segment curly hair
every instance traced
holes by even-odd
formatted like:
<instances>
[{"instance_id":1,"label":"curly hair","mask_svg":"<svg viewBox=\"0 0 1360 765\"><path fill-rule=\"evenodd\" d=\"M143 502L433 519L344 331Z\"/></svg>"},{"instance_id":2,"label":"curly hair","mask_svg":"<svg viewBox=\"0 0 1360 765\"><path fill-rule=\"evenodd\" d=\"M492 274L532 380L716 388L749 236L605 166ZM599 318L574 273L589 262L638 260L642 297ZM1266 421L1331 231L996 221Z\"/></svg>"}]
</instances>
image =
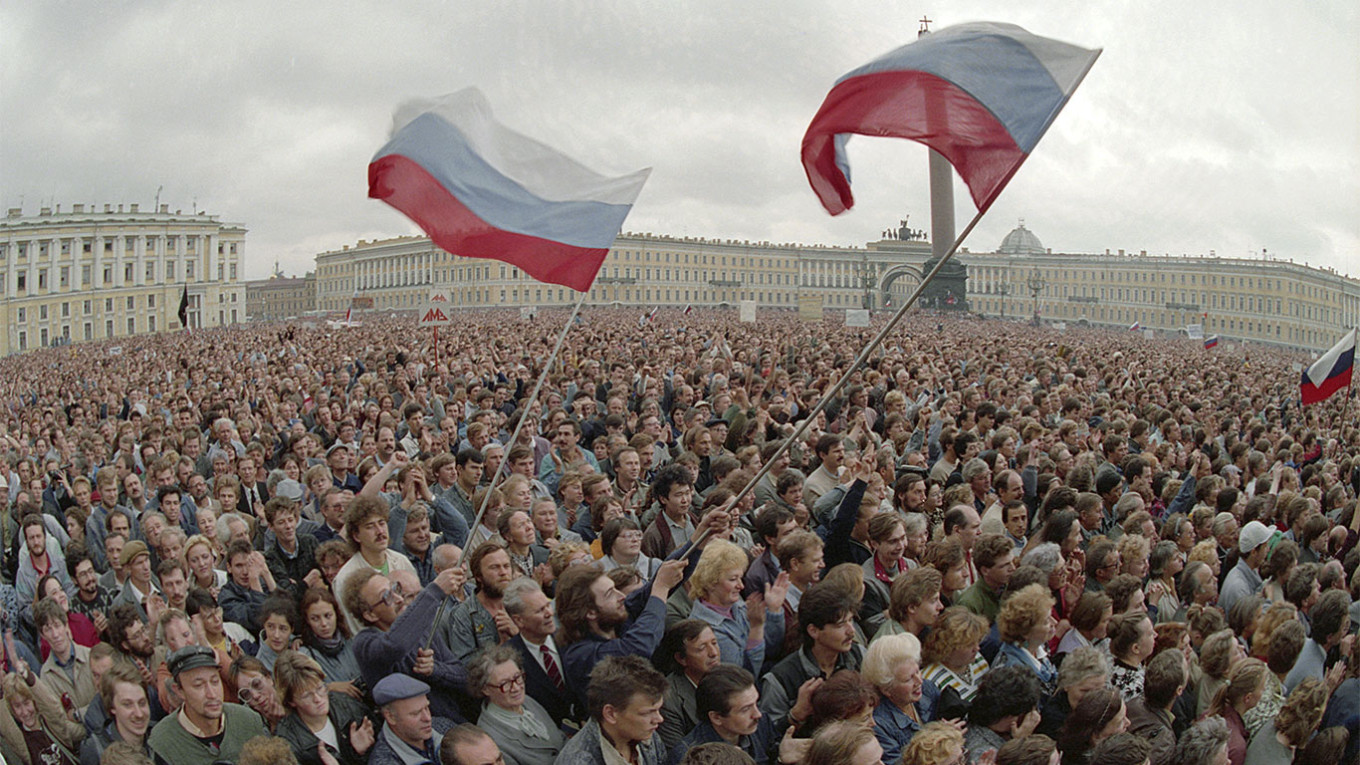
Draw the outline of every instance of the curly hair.
<instances>
[{"instance_id":1,"label":"curly hair","mask_svg":"<svg viewBox=\"0 0 1360 765\"><path fill-rule=\"evenodd\" d=\"M1287 622L1297 620L1298 610L1293 604L1286 602L1272 603L1262 614L1258 621L1256 629L1252 636L1251 645L1251 650L1254 655L1261 656L1268 655L1271 639L1277 629Z\"/></svg>"},{"instance_id":2,"label":"curly hair","mask_svg":"<svg viewBox=\"0 0 1360 765\"><path fill-rule=\"evenodd\" d=\"M742 549L732 542L720 539L716 539L709 542L702 552L690 578L690 596L696 602L707 598L712 588L730 571L737 569L744 573L750 560Z\"/></svg>"},{"instance_id":3,"label":"curly hair","mask_svg":"<svg viewBox=\"0 0 1360 765\"><path fill-rule=\"evenodd\" d=\"M508 644L492 644L475 654L467 664L467 685L470 694L480 699L485 696L484 689L496 667L505 663L513 663L518 669L523 669L521 655L516 649Z\"/></svg>"},{"instance_id":4,"label":"curly hair","mask_svg":"<svg viewBox=\"0 0 1360 765\"><path fill-rule=\"evenodd\" d=\"M925 665L940 663L949 654L966 646L977 643L988 632L989 624L986 619L961 606L954 606L943 611L932 630L928 633L922 647L922 660Z\"/></svg>"},{"instance_id":5,"label":"curly hair","mask_svg":"<svg viewBox=\"0 0 1360 765\"><path fill-rule=\"evenodd\" d=\"M997 624L1002 640L1008 642L1023 642L1032 631L1050 617L1055 600L1043 585L1032 584L1010 595L1002 604L997 620Z\"/></svg>"},{"instance_id":6,"label":"curly hair","mask_svg":"<svg viewBox=\"0 0 1360 765\"><path fill-rule=\"evenodd\" d=\"M572 559L580 554L591 555L590 549L586 544L579 542L571 542L557 545L549 554L548 563L550 568L553 572L555 578L560 578L569 567Z\"/></svg>"},{"instance_id":7,"label":"curly hair","mask_svg":"<svg viewBox=\"0 0 1360 765\"><path fill-rule=\"evenodd\" d=\"M1287 697L1284 705L1280 710L1274 721L1277 732L1286 738L1292 746L1299 747L1305 744L1321 722L1328 698L1326 683L1316 678L1306 678Z\"/></svg>"},{"instance_id":8,"label":"curly hair","mask_svg":"<svg viewBox=\"0 0 1360 765\"><path fill-rule=\"evenodd\" d=\"M912 765L944 765L961 754L964 742L963 734L951 724L944 722L931 722L924 726L917 732L903 752L902 762Z\"/></svg>"},{"instance_id":9,"label":"curly hair","mask_svg":"<svg viewBox=\"0 0 1360 765\"><path fill-rule=\"evenodd\" d=\"M238 756L238 765L294 765L298 762L286 740L278 737L260 735L252 738L244 743Z\"/></svg>"}]
</instances>

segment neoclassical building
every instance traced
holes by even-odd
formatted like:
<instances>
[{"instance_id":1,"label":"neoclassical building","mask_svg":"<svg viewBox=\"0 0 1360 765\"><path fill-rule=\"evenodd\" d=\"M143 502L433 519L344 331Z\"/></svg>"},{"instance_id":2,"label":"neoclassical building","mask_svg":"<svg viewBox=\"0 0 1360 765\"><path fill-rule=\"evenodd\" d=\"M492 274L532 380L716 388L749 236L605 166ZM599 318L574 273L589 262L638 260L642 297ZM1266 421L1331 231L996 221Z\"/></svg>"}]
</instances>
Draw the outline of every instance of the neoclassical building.
<instances>
[{"instance_id":1,"label":"neoclassical building","mask_svg":"<svg viewBox=\"0 0 1360 765\"><path fill-rule=\"evenodd\" d=\"M240 279L245 253L245 228L205 213L185 214L166 205L143 211L138 204L97 207L77 204L68 209L41 207L36 215L25 215L22 208L10 208L0 224L0 355L53 345L124 337L182 328L177 312L187 285L189 302L187 322L192 327L223 327L245 320L245 295Z\"/></svg>"},{"instance_id":2,"label":"neoclassical building","mask_svg":"<svg viewBox=\"0 0 1360 765\"><path fill-rule=\"evenodd\" d=\"M1025 319L1111 327L1139 326L1170 333L1196 323L1226 339L1319 350L1331 346L1344 328L1360 324L1360 279L1288 261L1114 253L1053 253L1022 223L992 252L961 251L955 258L967 268L967 292L958 305L985 316ZM587 305L708 306L755 300L762 307L797 309L801 298L813 296L827 309L898 307L919 283L931 245L904 224L862 247L839 247L626 233L618 237L586 299ZM512 266L495 261L459 258L437 249L424 236L360 242L316 256L316 308L324 312L343 312L356 294L371 299L376 310L416 310L439 292L456 308L569 306L577 299L573 291L537 282Z\"/></svg>"}]
</instances>

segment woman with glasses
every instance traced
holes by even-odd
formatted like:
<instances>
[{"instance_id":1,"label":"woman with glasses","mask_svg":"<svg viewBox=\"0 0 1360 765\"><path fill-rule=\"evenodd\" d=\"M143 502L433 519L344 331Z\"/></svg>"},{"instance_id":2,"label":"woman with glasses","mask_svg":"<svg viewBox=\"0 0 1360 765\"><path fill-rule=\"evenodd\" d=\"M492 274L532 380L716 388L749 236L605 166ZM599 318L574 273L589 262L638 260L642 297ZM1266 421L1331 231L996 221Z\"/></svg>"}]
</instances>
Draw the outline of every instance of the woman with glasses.
<instances>
[{"instance_id":1,"label":"woman with glasses","mask_svg":"<svg viewBox=\"0 0 1360 765\"><path fill-rule=\"evenodd\" d=\"M343 693L329 692L323 670L314 660L297 651L288 650L281 652L275 662L273 678L277 697L287 714L278 724L274 734L287 741L300 765L322 765L321 747L341 765L363 765L375 740L373 721L367 717L364 705Z\"/></svg>"},{"instance_id":2,"label":"woman with glasses","mask_svg":"<svg viewBox=\"0 0 1360 765\"><path fill-rule=\"evenodd\" d=\"M476 724L496 742L507 765L552 765L565 744L565 738L545 709L527 694L520 653L509 645L492 645L475 655L468 666L468 687L472 693L484 697L486 702Z\"/></svg>"},{"instance_id":3,"label":"woman with glasses","mask_svg":"<svg viewBox=\"0 0 1360 765\"><path fill-rule=\"evenodd\" d=\"M632 566L644 580L650 580L659 569L662 561L642 554L641 549L643 533L636 521L625 516L613 519L605 524L601 533L601 548L604 556L601 560L603 570L607 572L615 568Z\"/></svg>"}]
</instances>

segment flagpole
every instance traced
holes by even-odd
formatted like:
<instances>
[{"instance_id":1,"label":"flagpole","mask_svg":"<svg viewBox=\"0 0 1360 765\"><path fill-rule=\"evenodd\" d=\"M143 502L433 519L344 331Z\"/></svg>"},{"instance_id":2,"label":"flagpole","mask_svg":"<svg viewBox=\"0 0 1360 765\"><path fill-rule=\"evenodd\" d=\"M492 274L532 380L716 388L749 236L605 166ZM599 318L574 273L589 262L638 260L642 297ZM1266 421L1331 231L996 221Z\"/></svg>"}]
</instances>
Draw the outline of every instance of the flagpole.
<instances>
[{"instance_id":1,"label":"flagpole","mask_svg":"<svg viewBox=\"0 0 1360 765\"><path fill-rule=\"evenodd\" d=\"M513 447L526 424L531 419L530 412L533 404L536 400L545 381L583 304L587 292L580 292L574 307L558 336L556 343L549 357L545 362L529 397L522 406L520 419L509 440L508 450ZM476 514L469 528L469 540L480 524L485 512L492 490L496 488L503 471L498 469L493 475ZM449 598L444 598L441 602L433 623L437 628ZM463 549L450 564L450 568L464 563L467 550ZM428 649L434 637L433 628L424 646ZM530 576L533 572L524 572Z\"/></svg>"},{"instance_id":2,"label":"flagpole","mask_svg":"<svg viewBox=\"0 0 1360 765\"><path fill-rule=\"evenodd\" d=\"M883 342L891 331L898 325L926 288L953 256L962 243L980 221L987 208L979 210L946 252L922 280L914 292L898 309L889 321L862 350L838 381L825 393L814 408L774 454L764 462L761 468L729 503L736 505L754 489L758 482L768 474L772 466L808 429L818 414L824 410L835 396L847 383L854 373Z\"/></svg>"}]
</instances>

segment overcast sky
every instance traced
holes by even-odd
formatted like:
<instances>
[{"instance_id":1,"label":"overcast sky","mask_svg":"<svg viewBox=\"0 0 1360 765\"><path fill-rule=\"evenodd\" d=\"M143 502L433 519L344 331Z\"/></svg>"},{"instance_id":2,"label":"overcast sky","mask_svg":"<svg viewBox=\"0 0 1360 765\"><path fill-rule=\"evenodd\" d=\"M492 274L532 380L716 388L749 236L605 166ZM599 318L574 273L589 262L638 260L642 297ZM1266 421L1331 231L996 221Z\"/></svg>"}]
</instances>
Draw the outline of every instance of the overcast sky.
<instances>
[{"instance_id":1,"label":"overcast sky","mask_svg":"<svg viewBox=\"0 0 1360 765\"><path fill-rule=\"evenodd\" d=\"M782 0L402 2L57 2L6 0L0 7L0 204L34 214L41 203L152 203L158 190L172 209L202 209L248 227L246 277L262 277L279 261L290 275L311 269L315 253L368 239L419 232L395 210L366 197L366 163L387 138L393 110L401 101L479 86L502 121L609 174L655 168L624 228L634 232L860 246L908 214L913 227L929 226L926 150L906 140L855 138L850 149L857 206L836 219L826 215L807 185L797 154L803 132L836 77L914 38L923 13L942 25L981 20L999 21L1105 52L1054 126L964 246L991 252L1020 218L1055 252L1140 251L1248 257L1269 253L1360 275L1360 9L1354 0L1281 4L1262 0L1204 0L1196 3L961 0L935 4L886 0ZM971 199L956 185L959 228L974 214Z\"/></svg>"}]
</instances>

